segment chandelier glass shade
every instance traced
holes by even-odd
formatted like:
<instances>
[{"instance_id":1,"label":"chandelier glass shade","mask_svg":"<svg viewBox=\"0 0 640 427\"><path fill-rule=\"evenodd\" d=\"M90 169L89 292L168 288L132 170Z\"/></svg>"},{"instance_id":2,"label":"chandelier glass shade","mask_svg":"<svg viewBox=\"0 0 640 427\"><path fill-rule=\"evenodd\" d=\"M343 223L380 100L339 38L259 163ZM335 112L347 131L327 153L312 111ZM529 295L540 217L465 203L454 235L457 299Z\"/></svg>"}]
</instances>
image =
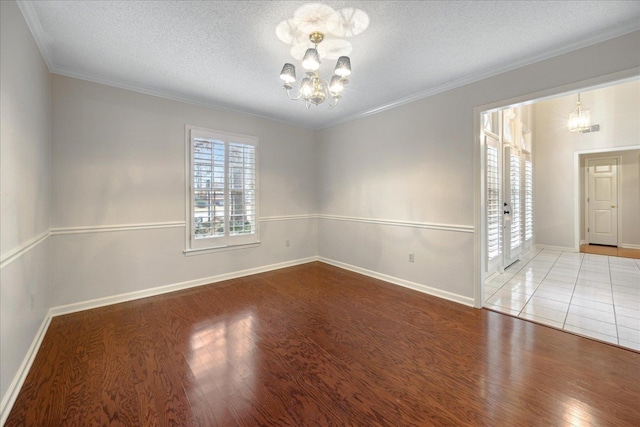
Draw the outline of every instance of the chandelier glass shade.
<instances>
[{"instance_id":1,"label":"chandelier glass shade","mask_svg":"<svg viewBox=\"0 0 640 427\"><path fill-rule=\"evenodd\" d=\"M314 31L309 35L309 39L315 46L306 50L301 62L301 66L305 70L305 74L299 86L297 95L292 94L293 86L296 81L295 65L289 63L285 63L279 77L283 80L283 87L286 91L288 97L294 100L303 99L307 108L313 105L317 105L321 104L327 100L330 107L335 107L341 98L344 90L344 86L348 83L347 77L351 75L351 69L350 58L347 56L340 56L334 69L334 74L329 81L322 78L319 71L321 63L320 56L318 52L318 45L324 38L324 34L318 31Z\"/></svg>"},{"instance_id":2,"label":"chandelier glass shade","mask_svg":"<svg viewBox=\"0 0 640 427\"><path fill-rule=\"evenodd\" d=\"M576 106L573 111L569 114L568 123L568 127L569 131L574 132L585 132L590 130L591 123L590 122L590 110L582 108L580 98L580 94L578 94L578 101Z\"/></svg>"}]
</instances>

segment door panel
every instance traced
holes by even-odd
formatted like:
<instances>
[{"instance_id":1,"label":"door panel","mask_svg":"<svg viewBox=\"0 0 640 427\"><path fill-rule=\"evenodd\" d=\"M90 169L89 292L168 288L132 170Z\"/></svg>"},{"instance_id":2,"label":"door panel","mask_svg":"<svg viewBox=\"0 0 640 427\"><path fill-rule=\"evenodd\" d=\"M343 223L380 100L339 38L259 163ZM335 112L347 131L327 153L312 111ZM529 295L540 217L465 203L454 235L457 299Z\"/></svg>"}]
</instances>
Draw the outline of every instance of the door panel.
<instances>
[{"instance_id":1,"label":"door panel","mask_svg":"<svg viewBox=\"0 0 640 427\"><path fill-rule=\"evenodd\" d=\"M587 235L588 243L617 246L617 211L618 207L617 186L617 158L605 158L601 159L587 159L588 180L587 184L588 188L587 204L588 206L587 215L588 231Z\"/></svg>"},{"instance_id":2,"label":"door panel","mask_svg":"<svg viewBox=\"0 0 640 427\"><path fill-rule=\"evenodd\" d=\"M612 181L611 177L597 177L597 175L594 179L595 184L594 193L594 201L603 201L607 202L612 200Z\"/></svg>"},{"instance_id":3,"label":"door panel","mask_svg":"<svg viewBox=\"0 0 640 427\"><path fill-rule=\"evenodd\" d=\"M518 260L521 250L522 243L521 226L521 188L520 153L507 145L504 150L504 159L503 163L504 177L504 200L503 204L504 208L503 224L504 248L504 262L503 264L505 268Z\"/></svg>"},{"instance_id":4,"label":"door panel","mask_svg":"<svg viewBox=\"0 0 640 427\"><path fill-rule=\"evenodd\" d=\"M609 234L612 232L611 227L612 223L611 214L611 210L594 210L594 232L597 234Z\"/></svg>"}]
</instances>

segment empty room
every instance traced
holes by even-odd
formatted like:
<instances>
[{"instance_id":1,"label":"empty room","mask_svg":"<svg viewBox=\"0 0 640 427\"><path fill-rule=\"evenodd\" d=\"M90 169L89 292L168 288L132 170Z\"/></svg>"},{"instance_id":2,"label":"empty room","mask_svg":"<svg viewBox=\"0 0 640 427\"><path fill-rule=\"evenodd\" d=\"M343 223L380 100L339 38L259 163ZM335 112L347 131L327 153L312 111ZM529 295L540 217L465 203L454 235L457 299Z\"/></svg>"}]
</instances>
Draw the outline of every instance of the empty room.
<instances>
[{"instance_id":1,"label":"empty room","mask_svg":"<svg viewBox=\"0 0 640 427\"><path fill-rule=\"evenodd\" d=\"M640 425L640 1L326 1L7 1L0 1L0 426L243 426Z\"/></svg>"}]
</instances>

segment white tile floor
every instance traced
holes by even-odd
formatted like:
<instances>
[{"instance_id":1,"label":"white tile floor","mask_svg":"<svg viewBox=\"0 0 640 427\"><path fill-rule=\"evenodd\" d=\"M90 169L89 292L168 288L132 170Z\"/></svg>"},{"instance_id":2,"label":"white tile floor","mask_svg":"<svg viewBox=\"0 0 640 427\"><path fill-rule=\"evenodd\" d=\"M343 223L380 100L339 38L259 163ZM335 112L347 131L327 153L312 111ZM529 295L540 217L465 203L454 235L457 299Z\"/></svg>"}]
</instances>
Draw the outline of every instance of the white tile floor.
<instances>
[{"instance_id":1,"label":"white tile floor","mask_svg":"<svg viewBox=\"0 0 640 427\"><path fill-rule=\"evenodd\" d=\"M556 251L546 249L532 251L522 259L485 283L485 307L582 335L640 351L640 259L634 259L579 253Z\"/></svg>"}]
</instances>

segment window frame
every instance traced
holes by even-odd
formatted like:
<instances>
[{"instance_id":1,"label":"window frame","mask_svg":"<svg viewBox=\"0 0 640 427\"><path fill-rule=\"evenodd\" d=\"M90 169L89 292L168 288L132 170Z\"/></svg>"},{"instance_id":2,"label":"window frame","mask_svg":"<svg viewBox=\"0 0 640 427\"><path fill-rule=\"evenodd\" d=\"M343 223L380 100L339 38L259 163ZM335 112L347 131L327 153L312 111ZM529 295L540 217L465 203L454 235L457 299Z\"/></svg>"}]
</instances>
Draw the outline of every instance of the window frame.
<instances>
[{"instance_id":1,"label":"window frame","mask_svg":"<svg viewBox=\"0 0 640 427\"><path fill-rule=\"evenodd\" d=\"M185 246L184 255L190 255L254 247L260 245L259 232L259 139L254 136L234 133L190 125L185 125L185 211L186 215L185 228ZM195 138L206 138L223 142L225 147L224 158L224 206L225 230L223 236L195 239L195 201L196 191L194 187L195 166L194 157L194 142ZM229 144L239 144L253 146L255 159L254 170L254 197L255 233L235 235L230 233L230 205L229 200L230 196L229 183Z\"/></svg>"}]
</instances>

